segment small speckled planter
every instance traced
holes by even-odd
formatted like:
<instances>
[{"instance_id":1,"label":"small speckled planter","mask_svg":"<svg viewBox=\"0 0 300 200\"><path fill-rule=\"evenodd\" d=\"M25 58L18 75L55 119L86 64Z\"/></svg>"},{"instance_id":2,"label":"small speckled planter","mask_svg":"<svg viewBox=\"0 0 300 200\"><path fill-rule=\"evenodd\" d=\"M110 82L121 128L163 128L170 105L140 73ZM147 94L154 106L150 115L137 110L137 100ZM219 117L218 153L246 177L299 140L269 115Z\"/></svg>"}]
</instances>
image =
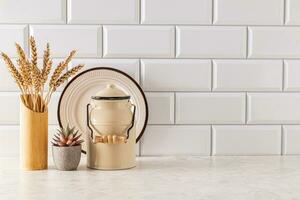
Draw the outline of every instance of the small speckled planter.
<instances>
[{"instance_id":1,"label":"small speckled planter","mask_svg":"<svg viewBox=\"0 0 300 200\"><path fill-rule=\"evenodd\" d=\"M68 171L72 170L76 170L79 164L81 156L81 145L77 145L79 146L64 147L52 146L52 154L54 162L55 165L58 170Z\"/></svg>"}]
</instances>

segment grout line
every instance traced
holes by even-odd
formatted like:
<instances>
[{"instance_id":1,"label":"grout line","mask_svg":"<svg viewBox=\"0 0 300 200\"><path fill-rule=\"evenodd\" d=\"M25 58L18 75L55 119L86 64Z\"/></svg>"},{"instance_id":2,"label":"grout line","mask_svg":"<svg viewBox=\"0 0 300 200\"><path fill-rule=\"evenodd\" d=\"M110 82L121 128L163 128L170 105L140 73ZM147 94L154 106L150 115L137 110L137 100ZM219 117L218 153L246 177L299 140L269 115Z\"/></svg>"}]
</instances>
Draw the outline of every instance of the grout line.
<instances>
[{"instance_id":1,"label":"grout line","mask_svg":"<svg viewBox=\"0 0 300 200\"><path fill-rule=\"evenodd\" d=\"M248 59L249 55L249 45L250 47L249 42L249 28L247 25L246 30L246 59Z\"/></svg>"},{"instance_id":2,"label":"grout line","mask_svg":"<svg viewBox=\"0 0 300 200\"><path fill-rule=\"evenodd\" d=\"M299 123L280 123L276 124L268 123L260 123L262 124L256 123L247 124L241 123L213 123L210 122L206 123L194 123L196 124L187 123L181 124L183 123L177 124L149 124L149 126L212 126L210 125L215 126L278 126L283 125L287 126L294 125L300 125L300 121Z\"/></svg>"},{"instance_id":3,"label":"grout line","mask_svg":"<svg viewBox=\"0 0 300 200\"><path fill-rule=\"evenodd\" d=\"M267 28L278 27L284 28L291 27L299 27L300 29L300 25L296 24L285 24L281 25L273 24L275 25L263 24L213 24L209 23L205 24L182 24L178 23L154 24L156 23L151 24L147 24L131 23L132 22L124 23L107 23L99 21L99 23L71 23L66 24L65 21L63 22L47 22L43 23L39 22L26 22L28 23L32 25L42 25L46 26L50 25L65 26L65 25L72 26L99 26L99 24L103 25L112 26L157 26L161 27L170 26L181 26L186 27L190 26L201 27L215 27L213 26L225 27L269 27ZM0 22L0 25L23 25L27 23L25 22Z\"/></svg>"},{"instance_id":4,"label":"grout line","mask_svg":"<svg viewBox=\"0 0 300 200\"><path fill-rule=\"evenodd\" d=\"M142 146L142 140L140 140L139 143L139 154L138 152L139 158L142 154L142 148L141 150Z\"/></svg>"},{"instance_id":5,"label":"grout line","mask_svg":"<svg viewBox=\"0 0 300 200\"><path fill-rule=\"evenodd\" d=\"M73 59L105 59L110 60L114 59L115 60L130 59L135 60L133 59L138 59L157 60L232 60L243 61L252 60L265 61L284 60L300 60L300 56L299 58L217 58L209 57L211 58L193 57L182 58L166 57L123 57L104 57L102 58L98 56L89 56L83 57L79 55ZM56 59L62 59L65 57L61 56L54 56L51 58ZM17 56L11 56L11 58L17 58ZM40 59L43 57L39 56L37 57ZM102 28L104 27L103 25Z\"/></svg>"},{"instance_id":6,"label":"grout line","mask_svg":"<svg viewBox=\"0 0 300 200\"><path fill-rule=\"evenodd\" d=\"M215 4L214 0L211 1L212 11L211 22L212 26L214 24L215 16L214 17L215 13L215 9L214 8Z\"/></svg>"},{"instance_id":7,"label":"grout line","mask_svg":"<svg viewBox=\"0 0 300 200\"><path fill-rule=\"evenodd\" d=\"M249 124L248 123L248 94L246 91L245 96L245 125Z\"/></svg>"},{"instance_id":8,"label":"grout line","mask_svg":"<svg viewBox=\"0 0 300 200\"><path fill-rule=\"evenodd\" d=\"M65 11L66 15L65 18L66 16L65 23L66 24L68 24L68 0L64 1L66 2L65 9L66 7L66 13Z\"/></svg>"},{"instance_id":9,"label":"grout line","mask_svg":"<svg viewBox=\"0 0 300 200\"><path fill-rule=\"evenodd\" d=\"M284 0L283 5L283 25L286 25L287 15L287 10L286 12L287 6L287 2L288 1Z\"/></svg>"},{"instance_id":10,"label":"grout line","mask_svg":"<svg viewBox=\"0 0 300 200\"><path fill-rule=\"evenodd\" d=\"M178 56L177 51L177 26L174 26L174 41L175 39L174 44L174 59L177 58L177 54Z\"/></svg>"},{"instance_id":11,"label":"grout line","mask_svg":"<svg viewBox=\"0 0 300 200\"><path fill-rule=\"evenodd\" d=\"M139 15L138 13L139 20L138 20L140 25L141 23L142 25L142 7L141 3L142 5L142 0L137 0L139 5L138 8L139 6Z\"/></svg>"},{"instance_id":12,"label":"grout line","mask_svg":"<svg viewBox=\"0 0 300 200\"><path fill-rule=\"evenodd\" d=\"M211 90L205 91L178 91L166 90L162 91L156 90L143 90L144 92L149 93L176 93L187 94L191 93L191 94L195 93L196 94L241 94L245 93L250 94L299 94L300 96L300 91L209 91ZM19 90L1 90L0 93L15 93L19 92ZM140 85L142 85L141 82Z\"/></svg>"},{"instance_id":13,"label":"grout line","mask_svg":"<svg viewBox=\"0 0 300 200\"><path fill-rule=\"evenodd\" d=\"M143 91L146 92L150 93L152 92L161 93L168 93L172 92L181 93L199 93L208 94L208 93L212 94L216 93L217 94L242 94L246 92L251 94L255 93L264 94L300 94L300 91L281 91L281 88L280 90L272 91L248 91L250 90L233 91L229 90L219 91L214 90L214 91L207 90L203 91L201 90L197 91L193 90L180 91L168 90L147 90Z\"/></svg>"},{"instance_id":14,"label":"grout line","mask_svg":"<svg viewBox=\"0 0 300 200\"><path fill-rule=\"evenodd\" d=\"M173 93L174 103L174 117L173 115L174 121L173 123L175 126L176 122L176 115L177 111L176 106L176 92Z\"/></svg>"},{"instance_id":15,"label":"grout line","mask_svg":"<svg viewBox=\"0 0 300 200\"><path fill-rule=\"evenodd\" d=\"M101 59L103 59L104 55L104 26L101 26Z\"/></svg>"},{"instance_id":16,"label":"grout line","mask_svg":"<svg viewBox=\"0 0 300 200\"><path fill-rule=\"evenodd\" d=\"M28 53L28 57L30 57L30 47L29 43L30 31L30 24L27 24L27 30L26 35L27 33L26 38L27 36L26 41L26 46Z\"/></svg>"},{"instance_id":17,"label":"grout line","mask_svg":"<svg viewBox=\"0 0 300 200\"><path fill-rule=\"evenodd\" d=\"M141 79L142 81L142 74L141 69L142 71L141 66L141 59L138 59L138 70L139 70L138 74L139 78L138 76L138 82L144 92L144 90L143 85Z\"/></svg>"},{"instance_id":18,"label":"grout line","mask_svg":"<svg viewBox=\"0 0 300 200\"><path fill-rule=\"evenodd\" d=\"M281 155L284 155L285 153L285 141L284 132L283 125L281 125Z\"/></svg>"},{"instance_id":19,"label":"grout line","mask_svg":"<svg viewBox=\"0 0 300 200\"><path fill-rule=\"evenodd\" d=\"M210 156L214 155L213 154L213 148L214 142L213 139L214 141L213 132L213 127L214 126L210 125Z\"/></svg>"},{"instance_id":20,"label":"grout line","mask_svg":"<svg viewBox=\"0 0 300 200\"><path fill-rule=\"evenodd\" d=\"M286 74L285 66L285 62L286 61L282 60L282 92L285 92L285 72Z\"/></svg>"},{"instance_id":21,"label":"grout line","mask_svg":"<svg viewBox=\"0 0 300 200\"><path fill-rule=\"evenodd\" d=\"M211 89L210 87L211 90L209 91L213 92L214 84L214 80L215 82L214 78L214 74L216 74L215 69L214 62L215 61L211 60Z\"/></svg>"},{"instance_id":22,"label":"grout line","mask_svg":"<svg viewBox=\"0 0 300 200\"><path fill-rule=\"evenodd\" d=\"M229 123L225 124L226 123L220 124L216 124L218 123L212 124L213 123L199 124L188 124L190 123L182 124L148 124L148 126L298 126L300 125L300 121L299 123L295 123L291 124L287 123L273 124L266 123L258 124L239 124L237 123L233 124ZM11 123L9 124L0 124L0 127L7 126L12 127L19 126L19 123ZM59 124L57 124L49 123L49 126L55 126Z\"/></svg>"},{"instance_id":23,"label":"grout line","mask_svg":"<svg viewBox=\"0 0 300 200\"><path fill-rule=\"evenodd\" d=\"M29 24L34 25L43 25L45 26L49 25L66 26L64 25L73 26L96 26L100 24L102 25L117 26L163 26L161 27L170 26L182 26L186 27L190 26L201 27L215 27L213 26L222 27L270 27L268 28L275 27L280 27L284 28L289 27L299 27L300 29L300 25L286 24L288 25L272 25L264 24L266 25L260 24L210 24L212 23L204 24L179 24L181 23L176 24L174 23L158 24L152 23L154 24L148 24L128 23L105 23L101 22L97 23L71 23L66 24L65 22L49 22L44 23L38 22L29 22ZM21 22L11 22L4 23L6 22L1 22L0 25L23 25L27 23Z\"/></svg>"}]
</instances>

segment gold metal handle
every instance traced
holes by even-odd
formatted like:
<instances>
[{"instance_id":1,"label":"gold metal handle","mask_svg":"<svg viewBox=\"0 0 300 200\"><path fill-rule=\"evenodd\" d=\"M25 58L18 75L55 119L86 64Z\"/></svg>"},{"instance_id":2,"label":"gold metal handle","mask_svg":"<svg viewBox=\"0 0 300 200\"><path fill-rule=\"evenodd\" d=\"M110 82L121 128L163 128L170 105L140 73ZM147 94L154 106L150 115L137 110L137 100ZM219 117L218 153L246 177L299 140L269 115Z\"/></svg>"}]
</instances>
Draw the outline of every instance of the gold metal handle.
<instances>
[{"instance_id":1,"label":"gold metal handle","mask_svg":"<svg viewBox=\"0 0 300 200\"><path fill-rule=\"evenodd\" d=\"M91 136L93 144L98 143L117 144L122 144L127 143L127 141L129 137L129 131L133 128L135 120L136 106L133 104L130 105L133 107L133 114L131 123L127 130L127 131L126 135L122 136L118 135L104 135L99 132L96 128L90 121L91 117L91 113L93 109L90 110L90 104L87 104L87 126L91 132ZM94 130L96 131L98 135L94 135L93 129Z\"/></svg>"}]
</instances>

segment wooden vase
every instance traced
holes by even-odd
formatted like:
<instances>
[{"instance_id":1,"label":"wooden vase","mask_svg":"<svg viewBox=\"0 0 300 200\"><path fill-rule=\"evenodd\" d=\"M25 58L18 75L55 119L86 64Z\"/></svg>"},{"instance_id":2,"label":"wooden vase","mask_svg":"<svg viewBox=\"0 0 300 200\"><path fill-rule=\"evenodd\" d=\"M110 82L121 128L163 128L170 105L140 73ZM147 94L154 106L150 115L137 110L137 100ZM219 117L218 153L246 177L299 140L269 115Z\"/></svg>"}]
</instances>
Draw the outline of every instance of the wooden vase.
<instances>
[{"instance_id":1,"label":"wooden vase","mask_svg":"<svg viewBox=\"0 0 300 200\"><path fill-rule=\"evenodd\" d=\"M48 165L48 112L35 112L25 106L22 100L20 100L20 161L21 169L26 170L38 170L47 169Z\"/></svg>"}]
</instances>

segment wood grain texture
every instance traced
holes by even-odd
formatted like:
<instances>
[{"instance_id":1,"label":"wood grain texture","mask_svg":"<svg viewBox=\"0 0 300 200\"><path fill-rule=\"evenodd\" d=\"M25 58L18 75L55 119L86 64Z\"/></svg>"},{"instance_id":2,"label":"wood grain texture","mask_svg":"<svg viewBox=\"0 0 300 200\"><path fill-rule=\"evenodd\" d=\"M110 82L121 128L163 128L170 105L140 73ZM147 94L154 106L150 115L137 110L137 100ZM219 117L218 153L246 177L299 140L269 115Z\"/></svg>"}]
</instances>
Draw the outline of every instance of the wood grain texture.
<instances>
[{"instance_id":1,"label":"wood grain texture","mask_svg":"<svg viewBox=\"0 0 300 200\"><path fill-rule=\"evenodd\" d=\"M21 100L20 103L20 164L21 169L26 170L36 170L47 169L48 165L48 112L38 113L39 112L34 112L25 106Z\"/></svg>"}]
</instances>

